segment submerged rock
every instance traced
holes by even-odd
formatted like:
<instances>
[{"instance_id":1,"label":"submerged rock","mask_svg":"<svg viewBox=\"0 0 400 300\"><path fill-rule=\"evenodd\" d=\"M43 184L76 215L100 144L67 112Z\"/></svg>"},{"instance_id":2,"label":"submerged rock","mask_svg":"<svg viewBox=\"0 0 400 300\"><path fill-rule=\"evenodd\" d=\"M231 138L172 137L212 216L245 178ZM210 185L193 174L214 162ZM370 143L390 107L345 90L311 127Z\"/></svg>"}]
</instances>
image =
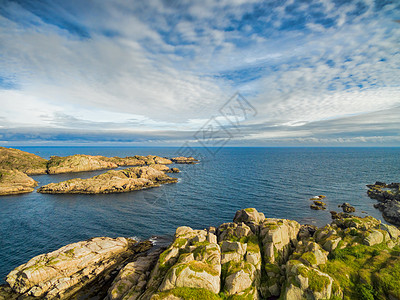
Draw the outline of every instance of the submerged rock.
<instances>
[{"instance_id":1,"label":"submerged rock","mask_svg":"<svg viewBox=\"0 0 400 300\"><path fill-rule=\"evenodd\" d=\"M0 169L11 170L17 170L29 175L44 174L46 173L46 166L47 160L40 157L34 154L23 151L16 149L10 148L0 147Z\"/></svg>"},{"instance_id":2,"label":"submerged rock","mask_svg":"<svg viewBox=\"0 0 400 300\"><path fill-rule=\"evenodd\" d=\"M24 193L28 193L33 191L35 186L37 186L37 182L23 173L17 170L10 170L0 169L0 196L3 195L19 194Z\"/></svg>"}]
</instances>

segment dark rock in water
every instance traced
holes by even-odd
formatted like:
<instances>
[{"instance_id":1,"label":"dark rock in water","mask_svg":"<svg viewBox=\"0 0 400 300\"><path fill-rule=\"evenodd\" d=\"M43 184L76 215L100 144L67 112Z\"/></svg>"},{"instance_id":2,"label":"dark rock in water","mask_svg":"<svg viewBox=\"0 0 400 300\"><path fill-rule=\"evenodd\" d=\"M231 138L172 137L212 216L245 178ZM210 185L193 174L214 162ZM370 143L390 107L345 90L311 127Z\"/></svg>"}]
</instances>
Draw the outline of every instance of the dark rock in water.
<instances>
[{"instance_id":1,"label":"dark rock in water","mask_svg":"<svg viewBox=\"0 0 400 300\"><path fill-rule=\"evenodd\" d=\"M321 201L313 201L314 204L318 206L326 206L326 203L325 203Z\"/></svg>"},{"instance_id":2,"label":"dark rock in water","mask_svg":"<svg viewBox=\"0 0 400 300\"><path fill-rule=\"evenodd\" d=\"M344 203L340 206L343 210L343 212L347 213L351 213L356 211L355 208L348 203Z\"/></svg>"},{"instance_id":3,"label":"dark rock in water","mask_svg":"<svg viewBox=\"0 0 400 300\"><path fill-rule=\"evenodd\" d=\"M374 185L370 184L366 186L370 189L366 192L370 198L378 200L380 203L375 204L374 207L380 210L383 216L386 221L396 225L400 225L400 183L395 183L385 184L387 183L377 181Z\"/></svg>"},{"instance_id":4,"label":"dark rock in water","mask_svg":"<svg viewBox=\"0 0 400 300\"><path fill-rule=\"evenodd\" d=\"M387 222L400 226L400 202L395 200L390 200L392 201L387 201L378 203L373 206L381 211L384 218Z\"/></svg>"},{"instance_id":5,"label":"dark rock in water","mask_svg":"<svg viewBox=\"0 0 400 300\"><path fill-rule=\"evenodd\" d=\"M324 206L313 204L309 206L311 207L310 208L314 210L324 210L327 208Z\"/></svg>"},{"instance_id":6,"label":"dark rock in water","mask_svg":"<svg viewBox=\"0 0 400 300\"><path fill-rule=\"evenodd\" d=\"M171 168L171 172L174 173L178 173L181 171L179 169L174 167L175 168Z\"/></svg>"},{"instance_id":7,"label":"dark rock in water","mask_svg":"<svg viewBox=\"0 0 400 300\"><path fill-rule=\"evenodd\" d=\"M333 220L338 219L346 218L350 218L353 216L347 213L338 212L340 213L334 211L330 211L331 217Z\"/></svg>"}]
</instances>

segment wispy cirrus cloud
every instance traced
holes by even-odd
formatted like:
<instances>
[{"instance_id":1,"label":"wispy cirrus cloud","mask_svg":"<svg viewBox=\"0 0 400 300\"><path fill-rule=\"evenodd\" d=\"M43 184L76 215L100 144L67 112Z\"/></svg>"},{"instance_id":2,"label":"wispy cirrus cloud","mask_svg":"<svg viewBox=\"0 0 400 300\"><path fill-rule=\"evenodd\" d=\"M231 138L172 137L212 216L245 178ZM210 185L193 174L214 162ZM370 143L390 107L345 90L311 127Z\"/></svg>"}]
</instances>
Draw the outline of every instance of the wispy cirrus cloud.
<instances>
[{"instance_id":1,"label":"wispy cirrus cloud","mask_svg":"<svg viewBox=\"0 0 400 300\"><path fill-rule=\"evenodd\" d=\"M55 143L58 138L50 138L51 132L78 132L64 136L76 141L80 133L91 142L103 139L105 135L93 133L95 128L126 137L143 131L150 141L156 132L167 132L163 136L177 143L206 122L235 91L239 90L258 110L258 116L246 123L236 143L250 140L256 145L286 144L291 137L307 144L318 144L325 139L342 144L357 136L359 145L377 143L380 137L389 143L389 135L397 144L396 134L385 120L393 118L400 103L398 76L400 65L400 26L392 20L399 19L400 4L381 1L341 1L331 0L306 2L296 1L206 1L199 3L188 1L166 1L130 2L115 0L98 5L95 1L11 1L3 0L0 7L0 99L2 106L0 124L4 140L29 140L29 127L35 127L37 133L30 140L50 140ZM377 112L386 114L379 124L365 121L362 117ZM333 120L353 120L340 132ZM373 126L381 128L375 140L369 135ZM87 138L90 133L97 138ZM175 132L175 139L169 132ZM335 137L330 136L335 129Z\"/></svg>"}]
</instances>

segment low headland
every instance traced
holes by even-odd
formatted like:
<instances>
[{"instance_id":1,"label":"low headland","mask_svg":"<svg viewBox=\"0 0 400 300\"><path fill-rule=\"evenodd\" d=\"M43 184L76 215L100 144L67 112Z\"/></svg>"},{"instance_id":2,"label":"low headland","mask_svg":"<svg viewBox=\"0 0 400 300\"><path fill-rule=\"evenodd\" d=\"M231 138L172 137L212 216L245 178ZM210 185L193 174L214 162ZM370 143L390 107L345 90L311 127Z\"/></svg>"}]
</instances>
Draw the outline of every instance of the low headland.
<instances>
[{"instance_id":1,"label":"low headland","mask_svg":"<svg viewBox=\"0 0 400 300\"><path fill-rule=\"evenodd\" d=\"M6 279L7 284L0 288L0 299L107 299L111 300L124 299L278 299L400 299L400 231L394 226L386 225L371 217L358 217L343 213L331 223L320 228L310 225L302 225L292 220L267 218L252 207L235 212L233 221L198 231L186 226L176 229L173 242L166 248L154 247L149 241L139 242L129 239L100 237L68 245L50 253L40 255L11 271Z\"/></svg>"},{"instance_id":2,"label":"low headland","mask_svg":"<svg viewBox=\"0 0 400 300\"><path fill-rule=\"evenodd\" d=\"M138 155L125 157L126 158L116 157L94 156L90 155L78 154L63 157L57 156L52 156L47 160L36 155L16 149L10 148L0 147L0 195L9 195L33 192L38 183L27 175L56 174L71 173L113 169L120 167L136 166L135 167L122 170L110 171L100 175L87 179L76 178L58 183L53 183L43 186L38 189L39 193L59 194L72 193L89 194L112 193L130 192L131 191L155 187L168 183L174 183L178 180L165 174L166 173L178 173L181 171L177 167L170 168L165 165L172 164L193 164L198 163L198 160L192 157L175 157L170 159L163 157L152 155L142 156Z\"/></svg>"}]
</instances>

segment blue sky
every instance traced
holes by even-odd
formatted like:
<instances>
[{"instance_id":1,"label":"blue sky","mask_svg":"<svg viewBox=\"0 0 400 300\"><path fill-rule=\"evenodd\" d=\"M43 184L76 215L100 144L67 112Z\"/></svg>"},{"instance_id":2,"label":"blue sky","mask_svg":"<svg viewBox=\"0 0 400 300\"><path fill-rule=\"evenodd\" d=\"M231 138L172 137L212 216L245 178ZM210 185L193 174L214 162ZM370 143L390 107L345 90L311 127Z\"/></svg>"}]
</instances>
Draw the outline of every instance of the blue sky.
<instances>
[{"instance_id":1,"label":"blue sky","mask_svg":"<svg viewBox=\"0 0 400 300\"><path fill-rule=\"evenodd\" d=\"M196 143L196 132L214 116L231 136L230 145L263 146L400 146L400 22L400 1L391 0L346 1L340 0L263 1L251 0L192 1L154 0L144 1L56 0L0 0L0 145L51 145L98 144L179 146L186 141ZM244 96L257 112L248 118L240 120L239 129L220 116L218 111L236 91Z\"/></svg>"}]
</instances>

